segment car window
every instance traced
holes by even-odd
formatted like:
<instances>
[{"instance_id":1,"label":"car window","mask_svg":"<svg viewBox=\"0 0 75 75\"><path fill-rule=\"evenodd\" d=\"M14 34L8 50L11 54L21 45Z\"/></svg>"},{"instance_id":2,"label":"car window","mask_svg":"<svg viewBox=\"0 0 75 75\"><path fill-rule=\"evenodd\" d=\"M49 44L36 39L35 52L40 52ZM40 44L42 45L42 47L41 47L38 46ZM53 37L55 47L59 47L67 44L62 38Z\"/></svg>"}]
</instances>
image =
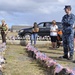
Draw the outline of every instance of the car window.
<instances>
[{"instance_id":1,"label":"car window","mask_svg":"<svg viewBox=\"0 0 75 75\"><path fill-rule=\"evenodd\" d=\"M50 23L46 23L46 28L50 28L51 24Z\"/></svg>"},{"instance_id":2,"label":"car window","mask_svg":"<svg viewBox=\"0 0 75 75\"><path fill-rule=\"evenodd\" d=\"M40 25L39 23L39 28L50 28L50 25L52 24L48 23L41 23Z\"/></svg>"},{"instance_id":3,"label":"car window","mask_svg":"<svg viewBox=\"0 0 75 75\"><path fill-rule=\"evenodd\" d=\"M49 27L53 24L50 22L43 22L45 23L40 23L38 24L39 28L51 28ZM58 29L62 30L62 24L61 23L57 23L58 27Z\"/></svg>"},{"instance_id":4,"label":"car window","mask_svg":"<svg viewBox=\"0 0 75 75\"><path fill-rule=\"evenodd\" d=\"M40 25L39 23L39 28L44 28L45 26L44 22L43 24L42 22Z\"/></svg>"}]
</instances>

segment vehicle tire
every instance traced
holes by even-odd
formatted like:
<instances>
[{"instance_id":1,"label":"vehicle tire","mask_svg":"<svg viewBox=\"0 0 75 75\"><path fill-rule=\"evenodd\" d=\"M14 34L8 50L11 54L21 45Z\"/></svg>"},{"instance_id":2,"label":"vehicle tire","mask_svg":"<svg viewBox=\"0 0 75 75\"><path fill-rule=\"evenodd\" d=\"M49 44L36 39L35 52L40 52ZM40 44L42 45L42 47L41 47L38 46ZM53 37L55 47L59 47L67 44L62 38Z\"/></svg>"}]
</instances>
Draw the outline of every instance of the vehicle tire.
<instances>
[{"instance_id":1,"label":"vehicle tire","mask_svg":"<svg viewBox=\"0 0 75 75\"><path fill-rule=\"evenodd\" d=\"M25 38L24 36L25 40L30 40L30 38L31 34L29 33L25 34Z\"/></svg>"}]
</instances>

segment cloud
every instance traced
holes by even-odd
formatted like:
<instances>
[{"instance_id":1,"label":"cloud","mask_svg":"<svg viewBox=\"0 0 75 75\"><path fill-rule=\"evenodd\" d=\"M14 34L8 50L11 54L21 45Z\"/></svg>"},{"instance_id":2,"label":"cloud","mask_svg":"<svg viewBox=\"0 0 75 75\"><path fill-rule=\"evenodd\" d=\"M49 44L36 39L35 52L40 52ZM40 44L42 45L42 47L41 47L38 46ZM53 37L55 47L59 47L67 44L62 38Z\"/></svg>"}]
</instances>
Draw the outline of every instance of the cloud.
<instances>
[{"instance_id":1,"label":"cloud","mask_svg":"<svg viewBox=\"0 0 75 75\"><path fill-rule=\"evenodd\" d=\"M6 0L0 0L0 19L5 18L6 21L10 24L14 24L27 23L25 24L34 22L34 20L39 21L46 21L54 18L60 20L60 18L64 13L63 14L63 9L65 5L69 5L68 4L73 6L74 8L75 5L74 0L8 0L10 1ZM57 17L58 15L59 17Z\"/></svg>"},{"instance_id":2,"label":"cloud","mask_svg":"<svg viewBox=\"0 0 75 75\"><path fill-rule=\"evenodd\" d=\"M58 2L62 3L66 3L70 0L58 0Z\"/></svg>"},{"instance_id":3,"label":"cloud","mask_svg":"<svg viewBox=\"0 0 75 75\"><path fill-rule=\"evenodd\" d=\"M45 13L49 13L49 12L51 9L53 12L53 7L57 6L59 6L58 3L60 4L65 3L65 0L8 0L10 1L6 0L1 0L0 3L0 11L14 12L22 12L26 13L35 12L40 13L40 12ZM49 8L50 10L49 10L48 9ZM66 1L67 1L68 0L66 0ZM56 6L54 6L54 5L55 5ZM44 12L42 12L42 11L43 11ZM47 7L48 7L48 8L47 8Z\"/></svg>"}]
</instances>

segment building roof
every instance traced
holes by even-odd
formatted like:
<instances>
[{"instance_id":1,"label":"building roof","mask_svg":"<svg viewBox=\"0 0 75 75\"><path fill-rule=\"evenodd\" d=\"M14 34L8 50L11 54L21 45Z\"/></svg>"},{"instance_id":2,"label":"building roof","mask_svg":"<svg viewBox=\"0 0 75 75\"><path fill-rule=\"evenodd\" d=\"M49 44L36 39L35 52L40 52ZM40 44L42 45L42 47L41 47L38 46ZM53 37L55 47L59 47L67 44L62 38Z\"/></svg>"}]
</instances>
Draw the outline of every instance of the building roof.
<instances>
[{"instance_id":1,"label":"building roof","mask_svg":"<svg viewBox=\"0 0 75 75\"><path fill-rule=\"evenodd\" d=\"M12 32L14 30L19 31L20 29L29 28L32 26L25 26L17 25L13 25L11 28Z\"/></svg>"}]
</instances>

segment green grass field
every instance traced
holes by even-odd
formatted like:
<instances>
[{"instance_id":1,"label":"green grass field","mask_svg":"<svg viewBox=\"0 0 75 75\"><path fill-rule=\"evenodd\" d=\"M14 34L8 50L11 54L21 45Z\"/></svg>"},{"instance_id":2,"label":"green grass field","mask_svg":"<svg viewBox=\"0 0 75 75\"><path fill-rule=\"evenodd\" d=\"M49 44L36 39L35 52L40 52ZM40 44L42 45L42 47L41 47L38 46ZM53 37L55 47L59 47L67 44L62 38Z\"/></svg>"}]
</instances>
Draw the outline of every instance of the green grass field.
<instances>
[{"instance_id":1,"label":"green grass field","mask_svg":"<svg viewBox=\"0 0 75 75\"><path fill-rule=\"evenodd\" d=\"M3 75L46 75L46 74L43 68L38 65L40 64L36 64L38 63L34 60L28 57L28 56L24 49L25 47L18 45L8 45L7 48L6 54L5 55L7 64L6 62L5 67L5 69L3 71Z\"/></svg>"},{"instance_id":2,"label":"green grass field","mask_svg":"<svg viewBox=\"0 0 75 75\"><path fill-rule=\"evenodd\" d=\"M45 43L47 44L41 45L37 45L37 47L41 52L45 53L51 58L55 60L57 60L55 61L65 67L72 69L75 67L75 63L72 63L74 62L66 59L61 59L58 57L63 56L63 47L58 48L55 50L50 49L49 47L51 47L51 44ZM74 60L75 58L75 52L74 54Z\"/></svg>"},{"instance_id":3,"label":"green grass field","mask_svg":"<svg viewBox=\"0 0 75 75\"><path fill-rule=\"evenodd\" d=\"M5 68L3 70L3 75L48 75L45 68L44 68L37 63L37 61L32 59L33 58L28 57L28 56L25 50L25 46L17 45L7 45L7 48L5 56L6 58L6 62L8 63L5 64ZM51 45L47 43L48 44L42 44L44 45L41 44L36 46L40 51L47 54L47 55L55 60L56 60L56 62L64 66L65 67L74 68L75 67L75 63L72 63L71 61L59 59L58 57L63 55L63 51L62 47L58 48L60 49L54 50L49 49L49 45L50 47ZM75 60L75 57L74 58Z\"/></svg>"}]
</instances>

